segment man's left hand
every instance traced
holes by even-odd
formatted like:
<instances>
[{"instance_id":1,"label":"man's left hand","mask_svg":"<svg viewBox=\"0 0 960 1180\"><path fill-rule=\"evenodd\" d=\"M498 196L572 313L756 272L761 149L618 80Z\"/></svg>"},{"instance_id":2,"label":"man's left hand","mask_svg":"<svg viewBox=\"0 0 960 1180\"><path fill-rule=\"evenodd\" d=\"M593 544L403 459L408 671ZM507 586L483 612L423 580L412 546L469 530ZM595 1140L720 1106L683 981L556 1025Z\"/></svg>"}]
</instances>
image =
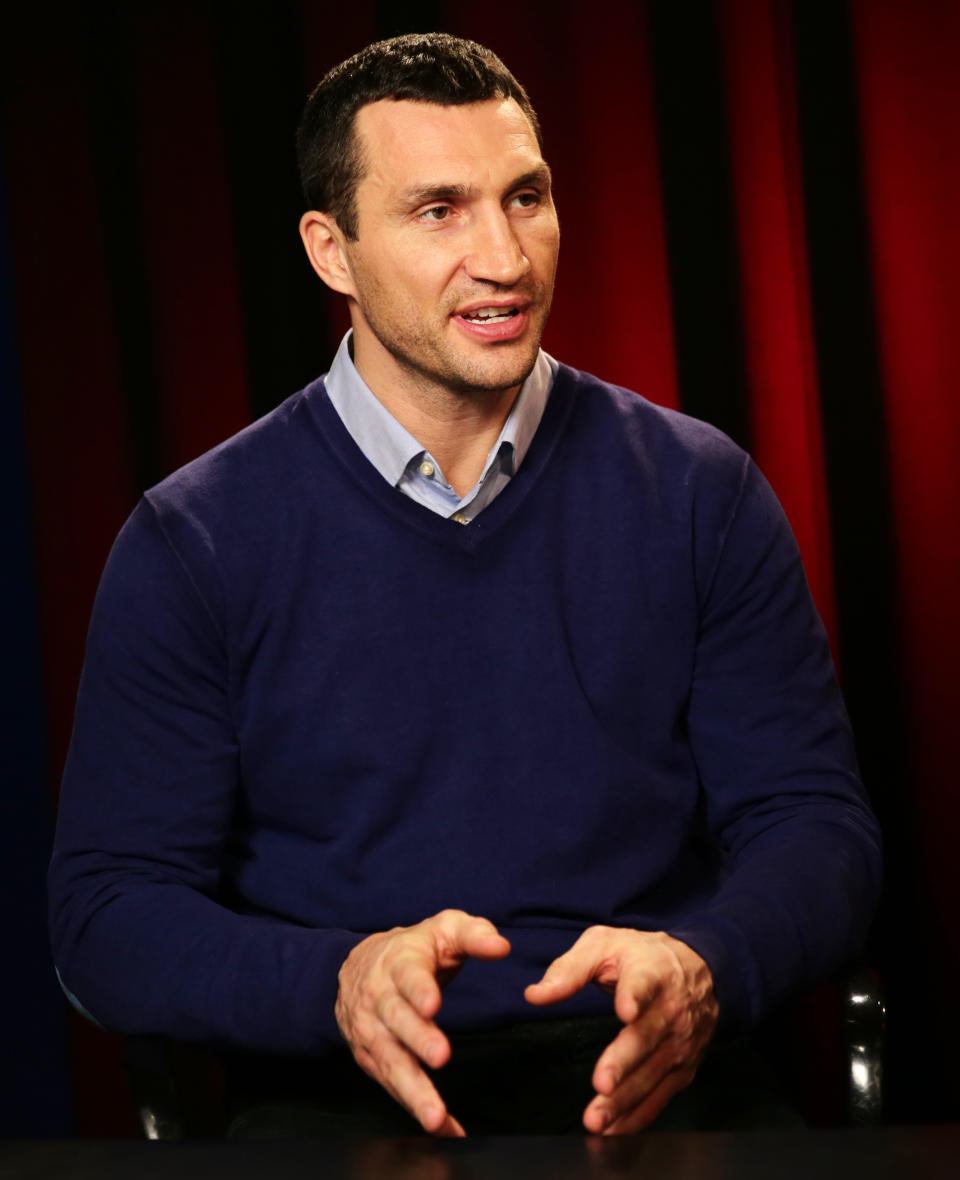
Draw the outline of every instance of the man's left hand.
<instances>
[{"instance_id":1,"label":"man's left hand","mask_svg":"<svg viewBox=\"0 0 960 1180\"><path fill-rule=\"evenodd\" d=\"M597 1094L584 1111L583 1125L591 1133L616 1134L635 1132L649 1125L674 1095L691 1082L718 1021L711 972L702 958L686 944L663 933L595 926L585 931L570 950L550 963L541 981L526 988L525 997L531 1004L546 1005L567 999L591 981L614 994L616 1014L625 1026L602 1054L592 1075Z\"/></svg>"}]
</instances>

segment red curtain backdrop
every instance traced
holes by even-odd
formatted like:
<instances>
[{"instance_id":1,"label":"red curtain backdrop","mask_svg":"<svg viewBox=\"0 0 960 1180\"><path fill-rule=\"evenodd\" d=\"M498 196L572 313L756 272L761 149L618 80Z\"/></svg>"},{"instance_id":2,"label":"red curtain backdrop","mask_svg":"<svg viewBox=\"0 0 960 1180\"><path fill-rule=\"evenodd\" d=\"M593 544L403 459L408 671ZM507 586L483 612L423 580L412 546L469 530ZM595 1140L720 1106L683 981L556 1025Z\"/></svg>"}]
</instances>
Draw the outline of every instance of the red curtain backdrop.
<instances>
[{"instance_id":1,"label":"red curtain backdrop","mask_svg":"<svg viewBox=\"0 0 960 1180\"><path fill-rule=\"evenodd\" d=\"M960 1115L957 1084L949 1069L959 1047L949 992L960 965L960 880L953 865L959 814L951 736L958 710L960 445L960 157L959 7L934 0L717 0L715 4L533 2L505 13L489 6L354 4L347 12L307 0L245 16L214 5L154 4L143 14L68 6L56 18L25 15L4 49L3 157L7 178L15 315L34 529L49 759L55 782L65 758L87 617L110 542L142 489L244 425L327 366L345 320L342 306L322 292L299 253L292 134L304 94L328 67L377 36L434 26L479 39L498 51L526 85L542 118L563 231L557 300L544 345L558 357L661 402L710 419L750 448L786 506L847 687L867 782L887 831L889 887L870 953L887 974L891 997L892 1113L903 1120ZM82 1134L125 1133L115 1048L98 1033L78 1033L73 1054ZM21 789L56 793L44 770Z\"/></svg>"},{"instance_id":2,"label":"red curtain backdrop","mask_svg":"<svg viewBox=\"0 0 960 1180\"><path fill-rule=\"evenodd\" d=\"M960 461L960 220L960 71L960 7L946 1L907 6L890 0L858 0L852 6L871 261L888 442L906 704L903 723L910 741L911 782L907 783L918 833L924 899L935 942L933 984L946 1013L960 968L960 878L956 866L960 813L956 785L958 771L953 742L960 705L957 670L960 665ZM937 1030L955 1059L960 1040L955 1018Z\"/></svg>"},{"instance_id":3,"label":"red curtain backdrop","mask_svg":"<svg viewBox=\"0 0 960 1180\"><path fill-rule=\"evenodd\" d=\"M792 43L785 8L776 9L766 0L748 0L721 8L720 20L743 315L753 456L776 488L796 534L814 597L837 650L831 546L810 291Z\"/></svg>"}]
</instances>

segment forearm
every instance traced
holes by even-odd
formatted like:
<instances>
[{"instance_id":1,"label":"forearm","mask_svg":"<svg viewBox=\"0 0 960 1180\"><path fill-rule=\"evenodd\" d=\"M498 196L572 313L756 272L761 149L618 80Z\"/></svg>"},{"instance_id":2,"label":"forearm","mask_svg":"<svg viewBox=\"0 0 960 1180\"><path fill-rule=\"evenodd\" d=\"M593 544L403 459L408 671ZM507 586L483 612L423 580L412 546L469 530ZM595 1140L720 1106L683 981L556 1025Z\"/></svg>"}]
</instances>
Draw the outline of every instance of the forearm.
<instances>
[{"instance_id":1,"label":"forearm","mask_svg":"<svg viewBox=\"0 0 960 1180\"><path fill-rule=\"evenodd\" d=\"M235 913L221 903L226 851L242 796L242 755L229 685L231 659L215 575L208 571L200 593L197 573L205 568L199 547L188 569L168 542L148 504L143 503L120 535L105 572L91 625L71 747L61 791L56 841L50 873L51 928L55 959L64 984L94 1018L112 1029L294 1052L318 1050L338 1037L334 1015L338 968L362 933L319 929Z\"/></svg>"},{"instance_id":2,"label":"forearm","mask_svg":"<svg viewBox=\"0 0 960 1180\"><path fill-rule=\"evenodd\" d=\"M747 466L741 499L729 524L702 601L696 664L687 727L703 791L705 820L721 850L723 878L713 900L669 931L701 953L713 971L724 1026L751 1025L785 992L826 977L861 944L876 904L880 883L880 836L859 777L850 727L834 673L827 638L811 600L797 549L779 505L757 471Z\"/></svg>"},{"instance_id":3,"label":"forearm","mask_svg":"<svg viewBox=\"0 0 960 1180\"><path fill-rule=\"evenodd\" d=\"M880 892L880 843L870 814L850 809L838 818L809 807L810 815L796 814L768 827L741 850L711 902L669 928L667 932L694 948L707 962L714 977L722 1028L732 1030L750 1027L784 995L827 978L863 944Z\"/></svg>"},{"instance_id":4,"label":"forearm","mask_svg":"<svg viewBox=\"0 0 960 1180\"><path fill-rule=\"evenodd\" d=\"M363 934L337 930L315 930L277 921L235 914L187 885L151 880L149 866L92 872L96 858L55 857L51 869L51 925L55 960L65 985L96 1020L114 1031L158 1035L277 1052L320 1052L340 1039L334 1016L338 967Z\"/></svg>"}]
</instances>

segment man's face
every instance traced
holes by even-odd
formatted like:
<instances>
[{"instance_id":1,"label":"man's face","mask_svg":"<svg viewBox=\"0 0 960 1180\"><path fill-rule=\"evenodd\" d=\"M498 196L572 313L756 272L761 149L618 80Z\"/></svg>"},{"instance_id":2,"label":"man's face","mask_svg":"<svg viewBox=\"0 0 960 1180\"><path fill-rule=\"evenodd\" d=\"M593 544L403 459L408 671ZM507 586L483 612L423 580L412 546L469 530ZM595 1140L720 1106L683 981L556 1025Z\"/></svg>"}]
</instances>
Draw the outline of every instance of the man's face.
<instances>
[{"instance_id":1,"label":"man's face","mask_svg":"<svg viewBox=\"0 0 960 1180\"><path fill-rule=\"evenodd\" d=\"M550 188L550 175L527 119L513 99L451 107L407 101L382 101L362 107L355 125L367 170L357 188L358 239L343 245L352 284L351 301L355 359L359 372L375 392L386 383L415 395L431 388L460 395L519 387L534 364L551 302L559 243L559 228Z\"/></svg>"}]
</instances>

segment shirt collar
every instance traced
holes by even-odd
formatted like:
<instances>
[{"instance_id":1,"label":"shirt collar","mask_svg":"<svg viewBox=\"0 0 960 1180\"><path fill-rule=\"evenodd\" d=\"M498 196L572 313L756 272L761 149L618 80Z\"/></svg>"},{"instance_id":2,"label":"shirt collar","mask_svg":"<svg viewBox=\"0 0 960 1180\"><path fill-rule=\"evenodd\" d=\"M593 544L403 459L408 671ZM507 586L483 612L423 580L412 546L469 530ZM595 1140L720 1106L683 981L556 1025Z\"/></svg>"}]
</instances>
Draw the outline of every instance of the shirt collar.
<instances>
[{"instance_id":1,"label":"shirt collar","mask_svg":"<svg viewBox=\"0 0 960 1180\"><path fill-rule=\"evenodd\" d=\"M328 396L345 427L365 456L391 485L396 486L411 462L425 453L423 445L401 425L372 392L360 376L353 362L350 352L351 329L344 337L324 381ZM506 442L512 451L514 472L518 469L530 445L543 414L558 363L541 349L532 370L523 384L500 434L489 453L485 470Z\"/></svg>"}]
</instances>

